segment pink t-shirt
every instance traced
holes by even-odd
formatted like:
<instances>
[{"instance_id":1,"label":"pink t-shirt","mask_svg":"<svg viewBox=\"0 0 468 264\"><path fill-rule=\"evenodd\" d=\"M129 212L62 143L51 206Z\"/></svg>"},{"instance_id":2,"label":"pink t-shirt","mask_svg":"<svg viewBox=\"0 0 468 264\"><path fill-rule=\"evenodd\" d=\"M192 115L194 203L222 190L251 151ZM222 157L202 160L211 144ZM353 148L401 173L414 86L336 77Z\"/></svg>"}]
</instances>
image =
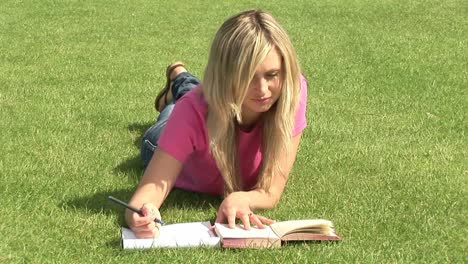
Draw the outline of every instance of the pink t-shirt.
<instances>
[{"instance_id":1,"label":"pink t-shirt","mask_svg":"<svg viewBox=\"0 0 468 264\"><path fill-rule=\"evenodd\" d=\"M206 193L216 195L222 195L224 187L223 179L218 169L215 161L210 152L208 141L208 133L206 125L206 119L208 106L202 95L202 86L198 86L178 100L163 132L158 142L158 146L183 164L183 168L176 181L175 187L190 191ZM248 132L239 131L239 142L238 151L239 151L241 174L244 190L249 190L255 185L261 168L262 160L261 143L262 145L262 126L258 125ZM300 104L296 116L295 126L293 132L293 136L298 135L307 126L306 119L307 91L307 81L303 76L301 79L301 91Z\"/></svg>"}]
</instances>

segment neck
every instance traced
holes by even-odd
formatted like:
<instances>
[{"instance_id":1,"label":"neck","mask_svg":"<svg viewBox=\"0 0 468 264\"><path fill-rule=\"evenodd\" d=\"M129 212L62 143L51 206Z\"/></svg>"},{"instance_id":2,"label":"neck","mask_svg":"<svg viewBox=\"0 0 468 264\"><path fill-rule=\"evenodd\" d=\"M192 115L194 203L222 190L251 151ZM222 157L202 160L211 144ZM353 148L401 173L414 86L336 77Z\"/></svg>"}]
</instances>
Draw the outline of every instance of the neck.
<instances>
[{"instance_id":1,"label":"neck","mask_svg":"<svg viewBox=\"0 0 468 264\"><path fill-rule=\"evenodd\" d=\"M262 114L256 114L255 116L251 116L245 115L242 117L242 123L238 125L241 131L248 132L252 130L258 123L261 119Z\"/></svg>"}]
</instances>

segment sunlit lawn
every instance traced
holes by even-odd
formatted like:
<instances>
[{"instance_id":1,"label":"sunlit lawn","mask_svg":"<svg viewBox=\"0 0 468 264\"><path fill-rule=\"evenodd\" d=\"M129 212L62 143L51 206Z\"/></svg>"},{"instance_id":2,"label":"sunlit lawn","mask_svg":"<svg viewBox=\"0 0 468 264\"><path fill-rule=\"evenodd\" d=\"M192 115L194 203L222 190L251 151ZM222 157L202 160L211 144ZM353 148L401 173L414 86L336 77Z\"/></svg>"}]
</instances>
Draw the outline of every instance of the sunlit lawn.
<instances>
[{"instance_id":1,"label":"sunlit lawn","mask_svg":"<svg viewBox=\"0 0 468 264\"><path fill-rule=\"evenodd\" d=\"M250 262L269 263L310 262L435 262L466 262L466 219L468 102L467 93L467 27L466 6L463 1L324 1L177 1L76 1L70 0L18 1L8 0L0 2L0 145L3 153L0 157L0 262L112 263L117 262ZM152 106L155 95L163 86L165 65L176 60L184 60L192 72L201 76L206 62L209 45L220 24L231 15L255 6L270 11L284 25L294 42L305 74L309 77L308 123L294 169L280 205L276 209L261 213L277 220L323 218L332 220L344 242L329 244L293 244L278 250L222 250L218 249L156 250L137 252L122 251L120 247L120 227L124 225L122 209L110 204L105 198L110 195L129 200L143 172L139 156L139 141L144 131L155 121L156 113ZM176 190L161 209L166 222L172 223L214 220L221 199Z\"/></svg>"}]
</instances>

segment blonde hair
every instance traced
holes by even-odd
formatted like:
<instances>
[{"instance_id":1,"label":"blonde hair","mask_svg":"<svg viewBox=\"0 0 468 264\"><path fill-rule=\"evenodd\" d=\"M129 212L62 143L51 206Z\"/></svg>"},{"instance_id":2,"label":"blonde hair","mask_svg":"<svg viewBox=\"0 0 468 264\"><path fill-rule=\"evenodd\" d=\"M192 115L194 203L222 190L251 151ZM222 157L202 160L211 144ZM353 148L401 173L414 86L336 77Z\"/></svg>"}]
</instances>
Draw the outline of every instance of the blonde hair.
<instances>
[{"instance_id":1,"label":"blonde hair","mask_svg":"<svg viewBox=\"0 0 468 264\"><path fill-rule=\"evenodd\" d=\"M282 63L281 82L281 94L278 100L271 109L262 115L263 123L263 138L262 143L263 161L256 187L268 191L273 173L279 173L286 177L278 162L282 156L288 155L295 121L295 114L298 106L300 94L300 68L294 48L286 32L270 14L260 10L249 10L229 18L221 27L216 34L212 44L203 82L203 93L208 105L207 127L211 152L222 175L225 186L225 194L242 190L242 186L237 145L238 139L238 124L242 124L242 105L248 91L249 85L254 76L256 68L260 65L271 50L275 48L281 56Z\"/></svg>"}]
</instances>

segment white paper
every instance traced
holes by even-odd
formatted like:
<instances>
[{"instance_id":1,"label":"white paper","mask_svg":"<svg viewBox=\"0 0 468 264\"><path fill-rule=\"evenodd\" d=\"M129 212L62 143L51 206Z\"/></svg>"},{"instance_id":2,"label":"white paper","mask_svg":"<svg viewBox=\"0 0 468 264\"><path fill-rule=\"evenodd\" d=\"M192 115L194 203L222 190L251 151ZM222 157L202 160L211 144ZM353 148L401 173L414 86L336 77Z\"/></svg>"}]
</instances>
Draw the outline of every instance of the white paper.
<instances>
[{"instance_id":1,"label":"white paper","mask_svg":"<svg viewBox=\"0 0 468 264\"><path fill-rule=\"evenodd\" d=\"M210 230L211 224L210 222L195 222L191 223L184 223L161 226L160 235L157 239L138 239L130 229L126 228L122 228L122 245L124 249L138 249L161 248L195 247L220 247L220 238L218 237Z\"/></svg>"},{"instance_id":2,"label":"white paper","mask_svg":"<svg viewBox=\"0 0 468 264\"><path fill-rule=\"evenodd\" d=\"M215 223L215 226L219 234L224 238L278 238L278 236L274 233L270 227L267 227L263 229L258 229L260 228L253 227L252 226L250 230L245 230L242 225L238 225L233 229L229 228L226 224L223 224Z\"/></svg>"}]
</instances>

